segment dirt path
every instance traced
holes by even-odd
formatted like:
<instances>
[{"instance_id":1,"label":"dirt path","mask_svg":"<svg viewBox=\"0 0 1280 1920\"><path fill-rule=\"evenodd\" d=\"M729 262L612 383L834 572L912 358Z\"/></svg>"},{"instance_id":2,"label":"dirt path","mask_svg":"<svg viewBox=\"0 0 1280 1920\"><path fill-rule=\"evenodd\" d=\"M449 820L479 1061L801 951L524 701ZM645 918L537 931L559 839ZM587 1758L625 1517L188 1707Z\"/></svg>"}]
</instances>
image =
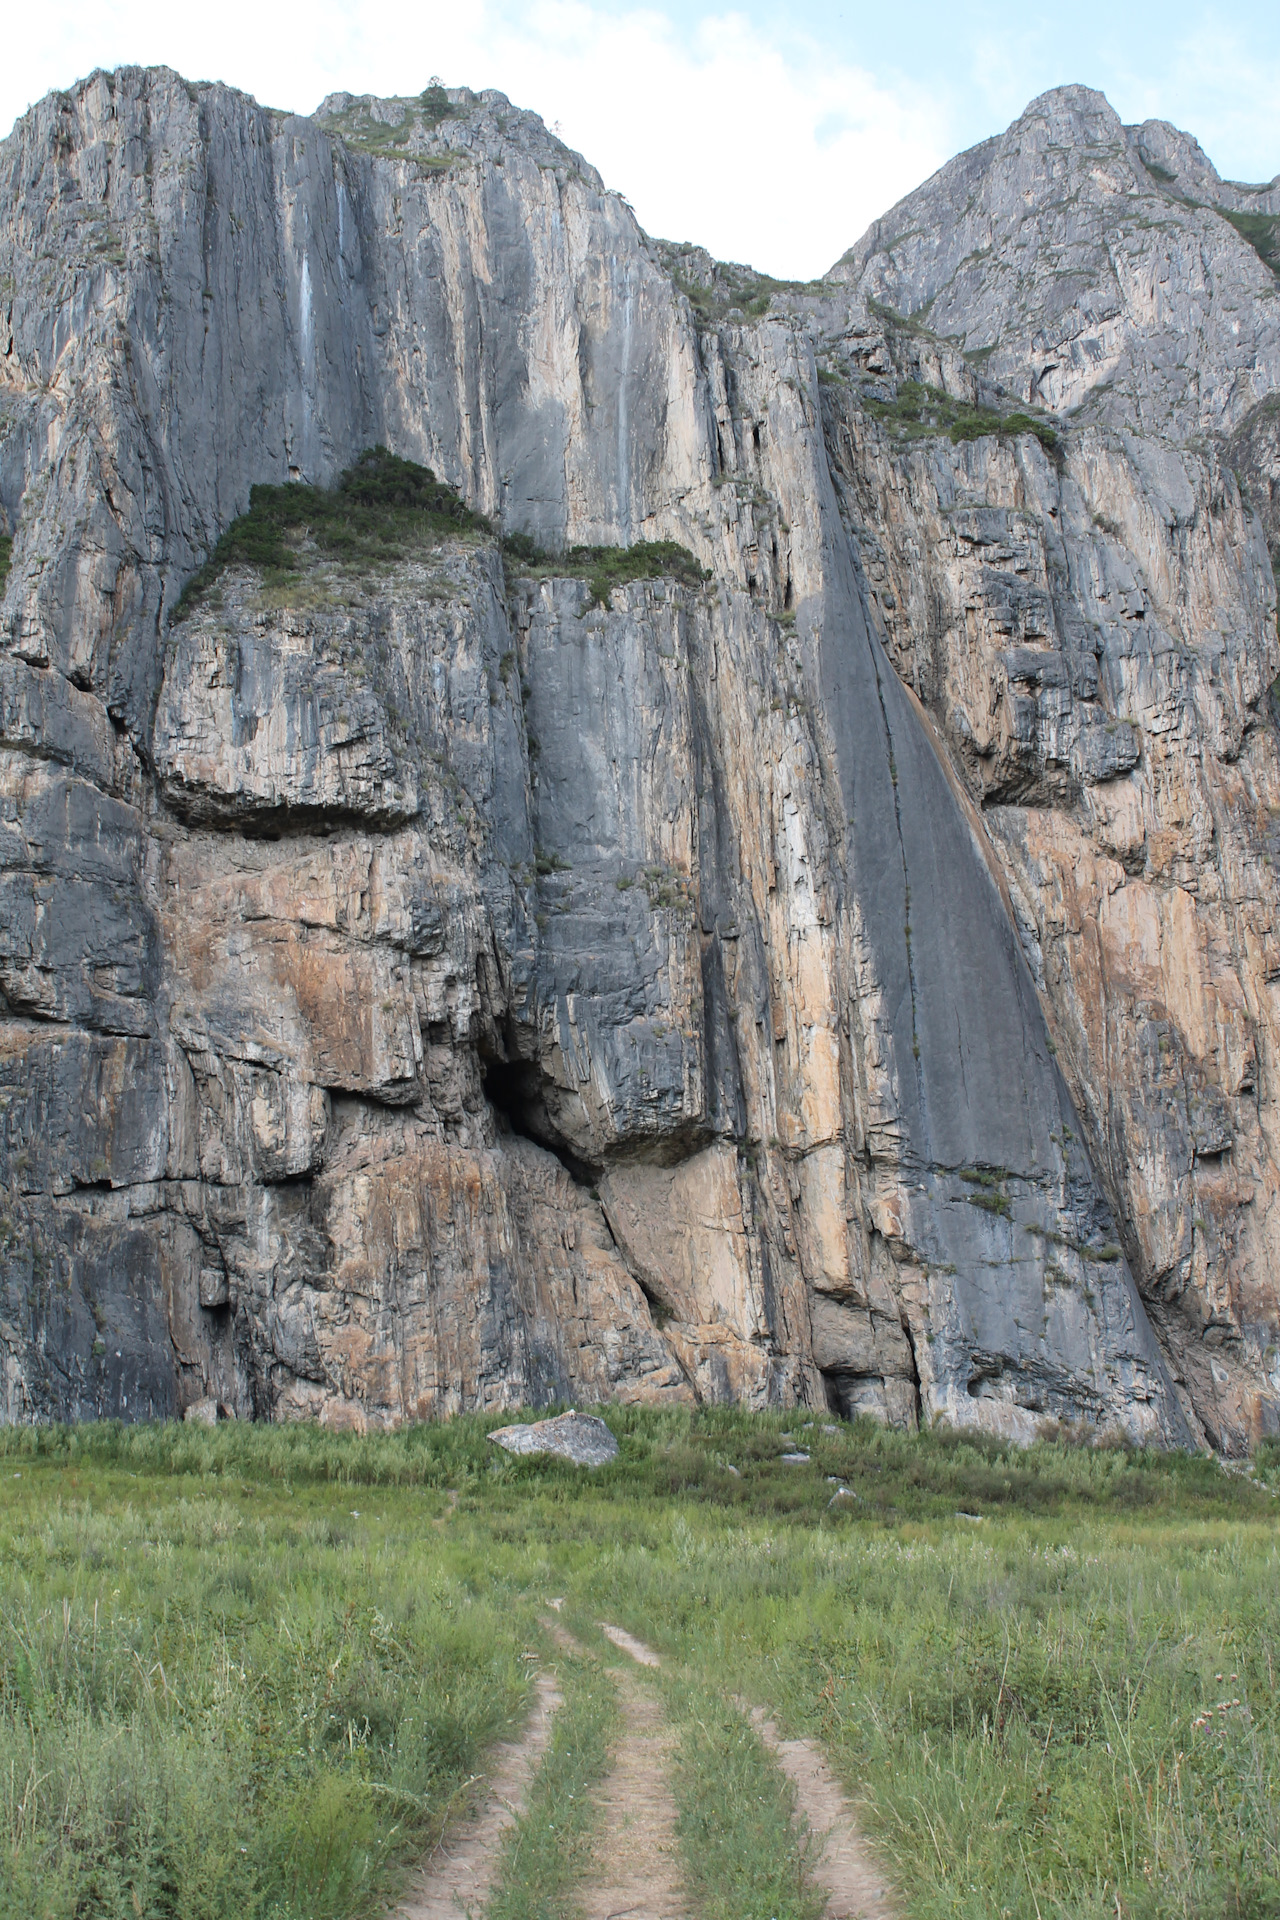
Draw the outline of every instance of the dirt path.
<instances>
[{"instance_id":1,"label":"dirt path","mask_svg":"<svg viewBox=\"0 0 1280 1920\"><path fill-rule=\"evenodd\" d=\"M538 1674L534 1709L519 1739L499 1745L494 1752L495 1766L487 1781L476 1782L478 1801L469 1817L450 1827L396 1909L392 1920L470 1920L481 1913L491 1891L503 1834L524 1809L529 1786L548 1744L554 1715L564 1701L552 1675Z\"/></svg>"},{"instance_id":2,"label":"dirt path","mask_svg":"<svg viewBox=\"0 0 1280 1920\"><path fill-rule=\"evenodd\" d=\"M764 1708L749 1708L753 1726L778 1760L795 1788L798 1814L802 1815L821 1846L812 1875L817 1886L828 1894L824 1920L897 1920L898 1910L885 1877L862 1839L844 1793L816 1742L807 1739L783 1740ZM601 1622L601 1628L610 1641L643 1666L660 1666L659 1656L624 1630ZM592 1911L590 1920L606 1920L606 1910ZM746 1702L737 1702L747 1712Z\"/></svg>"},{"instance_id":3,"label":"dirt path","mask_svg":"<svg viewBox=\"0 0 1280 1920\"><path fill-rule=\"evenodd\" d=\"M814 1882L829 1893L824 1920L895 1920L898 1912L886 1879L863 1840L842 1789L817 1743L806 1738L784 1740L763 1708L751 1708L751 1721L794 1785L798 1809L821 1846L813 1870Z\"/></svg>"},{"instance_id":4,"label":"dirt path","mask_svg":"<svg viewBox=\"0 0 1280 1920\"><path fill-rule=\"evenodd\" d=\"M640 1665L657 1669L661 1664L660 1657L645 1645L623 1629L601 1622L600 1626L604 1634L616 1647L625 1652Z\"/></svg>"},{"instance_id":5,"label":"dirt path","mask_svg":"<svg viewBox=\"0 0 1280 1920\"><path fill-rule=\"evenodd\" d=\"M688 1909L681 1886L675 1830L676 1812L667 1782L675 1740L657 1700L628 1673L616 1674L625 1727L612 1771L600 1795L600 1818L594 1864L580 1897L583 1920L686 1920ZM615 1644L621 1644L613 1631L605 1629Z\"/></svg>"}]
</instances>

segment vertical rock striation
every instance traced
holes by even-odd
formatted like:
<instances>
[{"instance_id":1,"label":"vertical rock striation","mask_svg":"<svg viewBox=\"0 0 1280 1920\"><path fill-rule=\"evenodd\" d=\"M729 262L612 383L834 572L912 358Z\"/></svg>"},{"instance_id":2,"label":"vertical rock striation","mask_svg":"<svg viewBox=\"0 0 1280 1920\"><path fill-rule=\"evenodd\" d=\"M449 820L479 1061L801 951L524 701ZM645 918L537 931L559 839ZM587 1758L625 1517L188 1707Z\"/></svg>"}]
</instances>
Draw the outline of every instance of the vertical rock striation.
<instances>
[{"instance_id":1,"label":"vertical rock striation","mask_svg":"<svg viewBox=\"0 0 1280 1920\"><path fill-rule=\"evenodd\" d=\"M1159 122L1124 129L1101 96L1073 87L1036 101L1008 134L950 165L881 221L834 272L863 292L867 314L832 343L839 380L823 388L833 458L877 619L898 672L930 712L998 856L1024 949L1136 1279L1195 1414L1214 1443L1238 1449L1276 1424L1276 1272L1280 1268L1277 1103L1277 708L1275 421L1280 370L1280 291L1273 248L1278 190L1222 183L1193 141ZM1041 400L1067 410L1049 452L1031 433L976 432L975 412Z\"/></svg>"},{"instance_id":2,"label":"vertical rock striation","mask_svg":"<svg viewBox=\"0 0 1280 1920\"><path fill-rule=\"evenodd\" d=\"M1240 233L1157 178L1179 136L1121 129L1099 97L1068 89L921 190L920 246L873 233L822 285L733 306L742 278L656 248L589 168L499 95L433 88L414 101L331 98L311 120L274 115L232 91L129 68L42 101L0 148L0 512L12 539L0 674L3 1272L0 1385L6 1419L164 1414L213 1395L234 1412L362 1425L565 1397L822 1403L903 1423L938 1416L1024 1439L1052 1420L1111 1425L1137 1439L1241 1446L1274 1416L1271 808L1280 805L1267 689L1278 664L1265 533L1227 462L1276 387L1274 278ZM329 485L377 443L438 472L484 520L430 523L371 556L298 533L283 571L243 550L196 594L179 594L260 483ZM1129 279L1106 279L1108 221L1148 237L1146 194L1168 201L1166 255L1201 245L1203 324L1174 370ZM1067 190L1083 206L1050 377L1031 219L1052 227ZM620 584L583 550L664 540L694 559ZM956 172L989 230L990 274L950 258ZM1112 306L1113 384L1090 383L1085 281ZM1014 401L1085 407L1070 429L1008 419ZM967 356L923 326L989 334ZM1011 194L1022 208L1017 246L998 223ZM1180 340L1183 280L1164 276Z\"/></svg>"}]
</instances>

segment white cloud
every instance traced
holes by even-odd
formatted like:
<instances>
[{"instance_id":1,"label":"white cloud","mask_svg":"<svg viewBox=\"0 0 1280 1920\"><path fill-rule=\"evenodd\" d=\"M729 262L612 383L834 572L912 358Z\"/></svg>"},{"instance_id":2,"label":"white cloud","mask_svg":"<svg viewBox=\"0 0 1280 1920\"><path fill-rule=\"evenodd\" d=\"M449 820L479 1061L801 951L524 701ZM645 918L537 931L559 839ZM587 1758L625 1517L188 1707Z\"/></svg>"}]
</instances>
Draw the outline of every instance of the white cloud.
<instances>
[{"instance_id":1,"label":"white cloud","mask_svg":"<svg viewBox=\"0 0 1280 1920\"><path fill-rule=\"evenodd\" d=\"M807 277L824 271L876 216L938 166L951 148L942 112L927 95L893 90L816 44L770 39L743 16L727 12L682 34L661 11L568 0L537 0L519 9L473 0L449 7L396 0L289 0L277 5L228 0L218 8L180 9L146 0L71 0L44 16L35 11L9 20L0 83L0 127L51 87L68 84L93 68L131 61L168 63L191 78L222 78L275 105L308 112L331 89L400 93L419 90L434 72L451 84L497 87L550 122L631 200L645 228L664 237L699 241L721 257L744 260L782 276Z\"/></svg>"},{"instance_id":2,"label":"white cloud","mask_svg":"<svg viewBox=\"0 0 1280 1920\"><path fill-rule=\"evenodd\" d=\"M731 13L703 22L686 40L659 13L609 13L564 0L549 0L528 14L530 37L518 60L528 77L528 95L631 201L645 227L669 238L698 240L722 257L748 261L776 273L804 277L822 272L874 218L943 160L928 108L883 90L869 75L808 49L785 54L742 17Z\"/></svg>"},{"instance_id":3,"label":"white cloud","mask_svg":"<svg viewBox=\"0 0 1280 1920\"><path fill-rule=\"evenodd\" d=\"M1053 17L1021 13L972 33L953 81L943 83L960 145L1006 126L1041 92L1070 81L1102 90L1127 124L1151 117L1169 121L1194 135L1225 178L1269 181L1280 167L1280 138L1276 110L1280 81L1277 34L1238 16L1228 20L1211 9L1183 7L1163 10L1159 35L1138 8L1118 9L1109 24L1087 31L1066 49Z\"/></svg>"},{"instance_id":4,"label":"white cloud","mask_svg":"<svg viewBox=\"0 0 1280 1920\"><path fill-rule=\"evenodd\" d=\"M1147 72L1127 74L1117 84L1117 105L1129 120L1151 117L1168 120L1193 133L1223 176L1255 182L1272 179L1280 167L1280 132L1275 105L1280 93L1280 64L1233 28L1212 19L1174 41L1155 77Z\"/></svg>"}]
</instances>

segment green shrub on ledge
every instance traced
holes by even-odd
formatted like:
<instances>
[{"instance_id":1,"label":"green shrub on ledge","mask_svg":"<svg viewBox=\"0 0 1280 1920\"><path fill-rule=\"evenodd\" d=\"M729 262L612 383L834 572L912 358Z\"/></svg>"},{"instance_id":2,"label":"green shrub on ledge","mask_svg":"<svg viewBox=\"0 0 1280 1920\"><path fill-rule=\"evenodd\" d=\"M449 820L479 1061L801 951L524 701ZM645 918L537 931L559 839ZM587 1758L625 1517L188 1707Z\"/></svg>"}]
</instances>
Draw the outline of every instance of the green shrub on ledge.
<instances>
[{"instance_id":1,"label":"green shrub on ledge","mask_svg":"<svg viewBox=\"0 0 1280 1920\"><path fill-rule=\"evenodd\" d=\"M504 537L503 548L514 573L554 578L585 578L590 586L593 605L606 605L614 588L634 581L666 577L690 587L700 587L709 577L689 550L671 540L638 542L629 547L577 545L558 555L541 550L529 536L517 533Z\"/></svg>"},{"instance_id":2,"label":"green shrub on ledge","mask_svg":"<svg viewBox=\"0 0 1280 1920\"><path fill-rule=\"evenodd\" d=\"M258 568L268 588L291 584L311 563L300 542L307 537L323 557L357 569L392 566L425 539L467 532L493 535L492 522L469 509L459 494L428 469L379 447L365 451L330 490L303 483L253 486L248 511L227 527L209 557L184 586L174 617L183 619L230 565ZM615 587L637 580L669 577L689 586L701 586L708 577L690 551L674 541L644 541L628 547L577 545L558 555L541 550L527 534L513 533L501 539L503 553L514 572L546 577L587 579L594 603L604 605Z\"/></svg>"},{"instance_id":3,"label":"green shrub on ledge","mask_svg":"<svg viewBox=\"0 0 1280 1920\"><path fill-rule=\"evenodd\" d=\"M1280 276L1280 215L1252 213L1219 209L1223 216L1254 249L1272 272Z\"/></svg>"},{"instance_id":4,"label":"green shrub on ledge","mask_svg":"<svg viewBox=\"0 0 1280 1920\"><path fill-rule=\"evenodd\" d=\"M458 493L425 468L378 447L364 452L331 490L300 483L253 486L248 511L229 526L204 564L185 585L176 610L178 619L192 608L229 565L249 565L261 570L268 584L280 584L303 570L306 563L297 546L299 536L309 536L323 556L354 567L393 564L426 536L472 531L492 532L489 521L467 508Z\"/></svg>"},{"instance_id":5,"label":"green shrub on ledge","mask_svg":"<svg viewBox=\"0 0 1280 1920\"><path fill-rule=\"evenodd\" d=\"M898 430L901 435L912 438L947 434L954 444L990 436L1008 438L1032 433L1051 456L1060 453L1060 436L1048 420L1019 410L1005 414L956 399L919 381L901 381L894 400L887 402L868 397L862 403L869 415Z\"/></svg>"}]
</instances>

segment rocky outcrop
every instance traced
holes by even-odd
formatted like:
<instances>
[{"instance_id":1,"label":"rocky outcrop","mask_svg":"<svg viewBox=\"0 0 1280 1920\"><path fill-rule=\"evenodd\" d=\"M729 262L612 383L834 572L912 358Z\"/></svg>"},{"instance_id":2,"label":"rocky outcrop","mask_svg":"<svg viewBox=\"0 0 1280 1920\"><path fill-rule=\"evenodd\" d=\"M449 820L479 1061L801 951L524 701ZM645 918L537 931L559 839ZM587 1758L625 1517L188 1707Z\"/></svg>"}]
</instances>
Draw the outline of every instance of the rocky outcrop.
<instances>
[{"instance_id":1,"label":"rocky outcrop","mask_svg":"<svg viewBox=\"0 0 1280 1920\"><path fill-rule=\"evenodd\" d=\"M574 1464L594 1467L607 1464L617 1457L619 1450L617 1441L604 1421L595 1416L578 1414L572 1410L567 1414L538 1422L492 1429L487 1438L510 1453L520 1455L547 1453L567 1459Z\"/></svg>"},{"instance_id":2,"label":"rocky outcrop","mask_svg":"<svg viewBox=\"0 0 1280 1920\"><path fill-rule=\"evenodd\" d=\"M1238 226L1243 206L1257 207L1255 236L1269 253L1270 215L1280 211L1280 181L1260 190L1222 184L1194 141L1159 122L1126 129L1100 93L1072 86L1037 99L1006 134L960 156L876 223L832 272L873 302L912 319L962 348L988 380L1031 402L1087 420L1180 438L1199 430L1231 428L1275 388L1280 374L1280 287L1266 258Z\"/></svg>"},{"instance_id":3,"label":"rocky outcrop","mask_svg":"<svg viewBox=\"0 0 1280 1920\"><path fill-rule=\"evenodd\" d=\"M1186 137L1156 123L1124 130L1099 96L1073 88L1034 104L1006 137L956 162L878 226L838 273L860 272L865 292L892 280L896 302L954 333L966 349L891 322L844 334L824 398L844 510L866 565L869 596L895 666L930 712L999 857L1024 951L1147 1308L1211 1438L1236 1448L1274 1424L1277 1233L1277 843L1280 779L1272 685L1280 665L1268 537L1276 553L1274 328L1280 288L1260 257L1210 205L1272 204L1276 190L1228 188ZM943 421L1050 392L1075 408L1050 454L1029 434L953 438ZM963 180L973 221L1003 262L993 281L969 264L951 274L919 234L898 249L886 237L911 225L944 236ZM904 417L903 397L925 387L940 426ZM1102 238L1137 278L1102 270L1096 250ZM1053 308L1060 275L1074 305Z\"/></svg>"},{"instance_id":4,"label":"rocky outcrop","mask_svg":"<svg viewBox=\"0 0 1280 1920\"><path fill-rule=\"evenodd\" d=\"M1241 1446L1274 1416L1270 813L1280 799L1265 693L1278 666L1266 539L1218 440L1179 445L1191 404L1128 283L1105 282L1096 236L1118 217L1146 236L1144 193L1095 185L1101 136L1169 202L1169 257L1211 231L1221 251L1194 344L1197 433L1246 433L1275 386L1274 281L1229 223L1175 200L1098 98L1069 89L959 167L1001 273L950 267L952 169L912 213L946 238L906 257L872 237L820 287L793 291L653 246L589 168L499 95L439 90L394 103L337 96L306 121L161 71L122 70L40 103L0 150L0 510L11 533L0 743L5 829L0 965L5 1187L0 1377L5 1418L143 1416L200 1404L365 1427L471 1407L622 1398L826 1404L907 1424L935 1416L1025 1438L1053 1420L1117 1427L1135 1438ZM442 475L480 518L399 520L380 548L291 534L286 568L243 542L184 599L180 591L263 482L328 485L377 443ZM1049 228L1061 166L1083 211L1073 280L1118 303L1115 398L1068 427L1010 409L1095 395L1083 375L1054 386L1024 320L1045 291L998 221L1011 193ZM597 552L676 541L690 564L630 580ZM976 358L934 335L944 277L948 332L973 286ZM1074 364L1083 294L1060 310L1059 365Z\"/></svg>"}]
</instances>

